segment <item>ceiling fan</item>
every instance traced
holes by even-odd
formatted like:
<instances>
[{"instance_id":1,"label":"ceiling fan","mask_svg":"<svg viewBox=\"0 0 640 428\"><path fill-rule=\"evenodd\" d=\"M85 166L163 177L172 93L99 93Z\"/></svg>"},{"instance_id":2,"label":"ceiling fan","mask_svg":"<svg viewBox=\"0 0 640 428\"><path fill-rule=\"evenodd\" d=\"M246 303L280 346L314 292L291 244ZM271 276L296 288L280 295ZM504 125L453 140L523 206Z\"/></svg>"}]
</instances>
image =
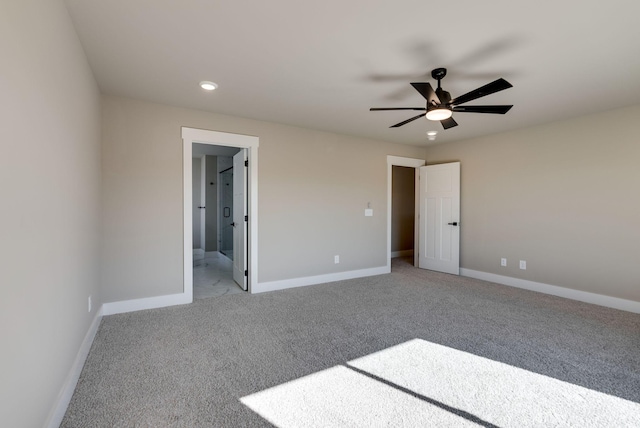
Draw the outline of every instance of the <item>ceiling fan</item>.
<instances>
[{"instance_id":1,"label":"ceiling fan","mask_svg":"<svg viewBox=\"0 0 640 428\"><path fill-rule=\"evenodd\" d=\"M431 73L432 77L437 80L438 84L437 89L434 91L430 83L410 83L427 101L426 107L375 108L371 108L370 111L394 110L408 110L427 111L418 115L391 126L391 128L402 126L426 115L427 120L440 121L445 130L459 125L452 117L453 112L485 113L494 114L506 114L514 105L465 106L459 105L512 87L512 85L503 78L498 79L488 84L453 99L452 100L449 92L445 91L441 88L441 80L445 77L447 72L446 68L436 68Z\"/></svg>"}]
</instances>

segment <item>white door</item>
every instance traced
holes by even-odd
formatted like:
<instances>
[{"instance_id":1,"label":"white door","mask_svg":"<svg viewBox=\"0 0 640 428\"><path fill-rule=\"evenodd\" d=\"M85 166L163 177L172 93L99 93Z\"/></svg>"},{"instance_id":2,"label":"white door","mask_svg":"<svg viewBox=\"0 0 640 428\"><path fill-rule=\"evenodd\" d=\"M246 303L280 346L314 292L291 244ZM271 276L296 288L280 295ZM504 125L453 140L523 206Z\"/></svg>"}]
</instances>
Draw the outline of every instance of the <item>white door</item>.
<instances>
[{"instance_id":1,"label":"white door","mask_svg":"<svg viewBox=\"0 0 640 428\"><path fill-rule=\"evenodd\" d=\"M419 268L427 269L459 275L460 201L460 162L445 164L420 167L420 185L419 191L420 205L419 228Z\"/></svg>"},{"instance_id":2,"label":"white door","mask_svg":"<svg viewBox=\"0 0 640 428\"><path fill-rule=\"evenodd\" d=\"M246 156L246 149L241 149L233 158L233 259L233 278L246 292L247 288L247 276L244 274L247 269L247 253L246 248L247 224L247 168L245 164Z\"/></svg>"}]
</instances>

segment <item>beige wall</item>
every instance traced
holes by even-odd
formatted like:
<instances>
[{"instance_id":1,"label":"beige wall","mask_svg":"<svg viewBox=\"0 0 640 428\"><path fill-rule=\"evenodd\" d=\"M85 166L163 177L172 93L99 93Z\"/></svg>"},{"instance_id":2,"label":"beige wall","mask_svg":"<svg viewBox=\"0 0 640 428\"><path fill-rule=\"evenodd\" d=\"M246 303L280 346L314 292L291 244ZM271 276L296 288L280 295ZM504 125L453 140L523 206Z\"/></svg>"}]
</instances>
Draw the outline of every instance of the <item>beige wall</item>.
<instances>
[{"instance_id":1,"label":"beige wall","mask_svg":"<svg viewBox=\"0 0 640 428\"><path fill-rule=\"evenodd\" d=\"M260 140L258 173L259 211L258 282L264 282L384 266L386 262L386 155L424 158L424 148L386 143L199 111L171 107L105 95L103 99L103 115L104 275L103 280L105 301L117 301L183 292L182 238L182 126L258 136ZM374 217L364 217L364 211L370 201ZM334 255L340 255L340 264L334 265Z\"/></svg>"},{"instance_id":2,"label":"beige wall","mask_svg":"<svg viewBox=\"0 0 640 428\"><path fill-rule=\"evenodd\" d=\"M393 166L392 171L392 196L391 251L395 251L414 250L415 209L415 169L407 167Z\"/></svg>"},{"instance_id":3,"label":"beige wall","mask_svg":"<svg viewBox=\"0 0 640 428\"><path fill-rule=\"evenodd\" d=\"M461 267L519 278L631 300L640 301L640 272L638 268L640 253L640 105L600 114L462 142L432 146L427 149L427 164L461 160ZM527 260L527 271L518 269L518 260ZM508 257L508 267L500 267L500 257Z\"/></svg>"},{"instance_id":4,"label":"beige wall","mask_svg":"<svg viewBox=\"0 0 640 428\"><path fill-rule=\"evenodd\" d=\"M99 277L100 177L100 103L99 92L66 10L59 0L0 1L0 49L2 53L0 77L0 143L2 147L0 159L0 258L2 265L0 269L0 425L8 427L42 427L55 404L83 340L101 302L98 290ZM93 312L87 313L88 295L93 297Z\"/></svg>"}]
</instances>

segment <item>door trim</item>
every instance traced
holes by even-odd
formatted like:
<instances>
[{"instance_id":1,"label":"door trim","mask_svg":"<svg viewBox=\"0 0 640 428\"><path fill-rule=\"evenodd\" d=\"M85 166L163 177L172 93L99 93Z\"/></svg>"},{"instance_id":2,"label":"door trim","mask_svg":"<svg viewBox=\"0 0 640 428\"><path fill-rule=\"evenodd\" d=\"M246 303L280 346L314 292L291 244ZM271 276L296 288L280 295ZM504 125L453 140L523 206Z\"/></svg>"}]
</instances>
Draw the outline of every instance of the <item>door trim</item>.
<instances>
[{"instance_id":1,"label":"door trim","mask_svg":"<svg viewBox=\"0 0 640 428\"><path fill-rule=\"evenodd\" d=\"M242 148L246 148L249 165L248 170L248 213L249 217L247 242L248 248L248 292L252 293L258 279L258 155L259 137L253 136L182 127L183 151L183 260L184 283L183 293L188 302L192 302L193 298L192 205L192 169L191 160L193 143Z\"/></svg>"},{"instance_id":2,"label":"door trim","mask_svg":"<svg viewBox=\"0 0 640 428\"><path fill-rule=\"evenodd\" d=\"M387 263L386 267L387 273L391 273L391 236L392 196L392 166L400 166L416 168L426 165L426 161L421 159L402 157L387 155L387 258L386 256ZM415 177L415 206L416 212L415 216L414 239L414 265L416 265L419 250L418 246L419 242L418 235L418 218L417 211L419 211L419 194L418 192L419 188L418 175L416 172Z\"/></svg>"}]
</instances>

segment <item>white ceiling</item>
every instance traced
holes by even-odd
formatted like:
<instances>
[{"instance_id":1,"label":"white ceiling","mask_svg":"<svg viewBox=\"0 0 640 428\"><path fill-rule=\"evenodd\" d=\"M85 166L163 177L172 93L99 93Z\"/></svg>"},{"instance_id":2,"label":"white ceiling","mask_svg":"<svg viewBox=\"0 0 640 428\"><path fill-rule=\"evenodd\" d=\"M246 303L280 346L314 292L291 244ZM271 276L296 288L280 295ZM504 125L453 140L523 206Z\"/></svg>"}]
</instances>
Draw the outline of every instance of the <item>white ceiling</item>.
<instances>
[{"instance_id":1,"label":"white ceiling","mask_svg":"<svg viewBox=\"0 0 640 428\"><path fill-rule=\"evenodd\" d=\"M562 1L464 0L441 2L422 0L327 0L311 2L299 0L65 0L88 58L102 92L161 103L387 141L426 145L426 132L433 129L439 131L436 143L465 139L640 103L640 2L636 0L568 0ZM449 72L442 85L455 97L503 76L515 87L468 104L515 104L507 115L454 114L459 126L446 131L436 122L420 119L399 128L387 128L418 112L368 112L369 107L424 107L424 99L408 84L413 81L428 81L435 85L429 73L435 67L447 67ZM219 89L207 94L197 85L200 80L211 80L219 84Z\"/></svg>"}]
</instances>

